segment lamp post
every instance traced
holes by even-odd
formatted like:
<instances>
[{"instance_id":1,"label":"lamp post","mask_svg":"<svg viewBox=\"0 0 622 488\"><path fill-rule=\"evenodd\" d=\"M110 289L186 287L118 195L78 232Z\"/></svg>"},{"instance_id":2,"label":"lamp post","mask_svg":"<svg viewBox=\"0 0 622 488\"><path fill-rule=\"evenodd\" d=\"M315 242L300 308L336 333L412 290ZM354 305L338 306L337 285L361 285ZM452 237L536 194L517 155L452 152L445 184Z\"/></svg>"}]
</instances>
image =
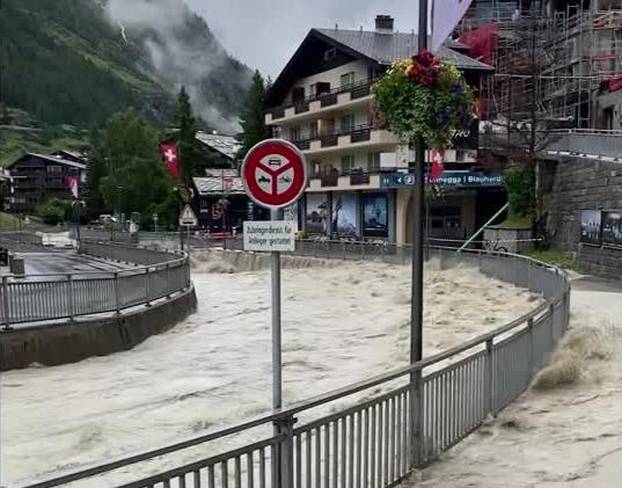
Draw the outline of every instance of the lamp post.
<instances>
[{"instance_id":1,"label":"lamp post","mask_svg":"<svg viewBox=\"0 0 622 488\"><path fill-rule=\"evenodd\" d=\"M424 250L424 185L425 146L423 140L420 136L415 142L415 161L410 170L414 173L415 185L411 192L411 205L413 209L412 259L411 307L411 330L410 361L411 365L422 360L423 348L423 286ZM419 465L422 459L421 453L422 441L422 419L423 395L421 370L411 373L412 401L410 412L411 416L411 432L413 449L411 462L413 466ZM428 43L428 0L419 0L418 49L427 49Z\"/></svg>"}]
</instances>

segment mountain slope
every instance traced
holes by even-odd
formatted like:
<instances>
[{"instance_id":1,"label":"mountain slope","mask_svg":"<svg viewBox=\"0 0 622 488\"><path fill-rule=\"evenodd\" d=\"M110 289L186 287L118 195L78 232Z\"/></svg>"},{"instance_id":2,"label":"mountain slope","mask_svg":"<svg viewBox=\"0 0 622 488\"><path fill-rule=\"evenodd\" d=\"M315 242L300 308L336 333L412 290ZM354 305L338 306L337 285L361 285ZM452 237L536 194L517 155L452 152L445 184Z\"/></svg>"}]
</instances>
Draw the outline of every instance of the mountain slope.
<instances>
[{"instance_id":1,"label":"mountain slope","mask_svg":"<svg viewBox=\"0 0 622 488\"><path fill-rule=\"evenodd\" d=\"M70 124L85 127L98 126L113 113L133 106L156 121L167 122L172 114L173 95L182 83L187 85L195 108L208 125L223 130L232 129L250 77L250 70L226 54L203 20L191 13L181 0L135 0L131 2L84 0L3 0L0 9L0 60L2 64L0 97L6 105L24 110L48 125ZM175 7L180 15L169 31L143 17L139 23L128 17L129 10L122 5L136 6L142 3L160 13L160 18L171 20L165 8ZM182 67L186 64L188 53L204 53L191 68L171 70L170 59L176 60ZM211 66L200 66L205 59L210 59Z\"/></svg>"}]
</instances>

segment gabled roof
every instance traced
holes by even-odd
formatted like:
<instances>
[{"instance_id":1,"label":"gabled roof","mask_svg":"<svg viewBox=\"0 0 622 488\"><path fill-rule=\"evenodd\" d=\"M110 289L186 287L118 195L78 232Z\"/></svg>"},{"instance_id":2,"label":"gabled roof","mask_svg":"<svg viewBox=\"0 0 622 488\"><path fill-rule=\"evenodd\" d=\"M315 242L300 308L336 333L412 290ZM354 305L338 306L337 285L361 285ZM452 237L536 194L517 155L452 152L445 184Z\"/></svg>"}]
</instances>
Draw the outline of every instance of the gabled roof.
<instances>
[{"instance_id":1,"label":"gabled roof","mask_svg":"<svg viewBox=\"0 0 622 488\"><path fill-rule=\"evenodd\" d=\"M369 31L334 29L312 29L322 35L382 65L388 65L396 60L410 57L418 53L418 38L417 34L395 32L391 34L381 34ZM444 60L450 62L462 70L493 71L492 67L486 64L459 53L445 46L441 46L436 54Z\"/></svg>"},{"instance_id":2,"label":"gabled roof","mask_svg":"<svg viewBox=\"0 0 622 488\"><path fill-rule=\"evenodd\" d=\"M53 153L52 156L57 157L57 156L68 160L80 163L87 163L87 157L83 154L74 151L64 150L58 150Z\"/></svg>"},{"instance_id":3,"label":"gabled roof","mask_svg":"<svg viewBox=\"0 0 622 488\"><path fill-rule=\"evenodd\" d=\"M309 61L309 55L313 57L316 51L323 48L334 47L344 54L346 59L353 60L360 59L377 68L389 65L396 60L411 57L419 52L417 35L397 32L386 34L370 31L314 28L309 32L285 67L276 79L267 95L266 102L268 106L274 106L280 104L291 85L297 78L303 78L312 74L308 69L314 64ZM437 54L443 59L454 64L464 71L491 72L495 70L490 66L451 49L452 46L463 51L465 47L453 41L448 41L445 46L442 46Z\"/></svg>"},{"instance_id":4,"label":"gabled roof","mask_svg":"<svg viewBox=\"0 0 622 488\"><path fill-rule=\"evenodd\" d=\"M200 196L221 195L225 193L230 194L244 194L245 192L243 185L242 180L239 176L231 177L230 176L232 185L231 188L223 192L223 180L222 176L209 176L205 177L194 177L193 182L196 189Z\"/></svg>"},{"instance_id":5,"label":"gabled roof","mask_svg":"<svg viewBox=\"0 0 622 488\"><path fill-rule=\"evenodd\" d=\"M235 137L216 134L209 134L199 130L196 135L196 139L206 145L230 159L234 161L241 146Z\"/></svg>"},{"instance_id":6,"label":"gabled roof","mask_svg":"<svg viewBox=\"0 0 622 488\"><path fill-rule=\"evenodd\" d=\"M35 153L27 153L22 156L5 167L10 168L24 159L28 157L33 157L41 159L47 162L54 162L52 163L63 165L81 170L86 170L86 164L79 163L58 157L57 156L43 155Z\"/></svg>"}]
</instances>

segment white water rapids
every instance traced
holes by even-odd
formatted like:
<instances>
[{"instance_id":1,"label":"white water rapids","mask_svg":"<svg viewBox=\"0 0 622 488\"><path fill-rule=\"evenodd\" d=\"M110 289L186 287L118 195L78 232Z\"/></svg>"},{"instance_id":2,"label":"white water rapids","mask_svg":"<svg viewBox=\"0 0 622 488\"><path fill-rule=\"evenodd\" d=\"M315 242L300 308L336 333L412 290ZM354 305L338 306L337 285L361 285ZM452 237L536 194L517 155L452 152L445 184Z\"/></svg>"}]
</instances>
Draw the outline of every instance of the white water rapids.
<instances>
[{"instance_id":1,"label":"white water rapids","mask_svg":"<svg viewBox=\"0 0 622 488\"><path fill-rule=\"evenodd\" d=\"M1 379L1 482L9 483L17 479L117 457L125 453L158 446L268 411L271 404L270 303L269 271L222 273L234 270L230 264L212 256L208 262L200 258L193 274L200 310L170 332L153 337L131 351L57 367L36 367L4 373ZM409 333L410 268L376 263L301 263L306 267L283 270L283 304L284 394L285 405L407 364ZM516 318L536 306L539 296L485 277L473 269L461 267L440 271L436 265L426 268L425 325L424 349L427 355L443 350Z\"/></svg>"}]
</instances>

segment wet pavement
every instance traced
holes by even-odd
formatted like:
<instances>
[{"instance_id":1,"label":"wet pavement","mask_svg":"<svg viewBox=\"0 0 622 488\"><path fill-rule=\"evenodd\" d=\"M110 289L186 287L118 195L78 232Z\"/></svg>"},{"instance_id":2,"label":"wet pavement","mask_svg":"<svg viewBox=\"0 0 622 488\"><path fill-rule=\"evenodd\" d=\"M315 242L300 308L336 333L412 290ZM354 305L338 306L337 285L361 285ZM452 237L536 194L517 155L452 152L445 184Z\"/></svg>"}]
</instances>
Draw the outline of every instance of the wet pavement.
<instances>
[{"instance_id":1,"label":"wet pavement","mask_svg":"<svg viewBox=\"0 0 622 488\"><path fill-rule=\"evenodd\" d=\"M91 256L80 255L71 251L63 253L38 252L36 253L19 253L19 256L24 258L25 264L26 275L58 274L102 272L111 272L135 268L135 266L129 264L110 261L101 259Z\"/></svg>"}]
</instances>

